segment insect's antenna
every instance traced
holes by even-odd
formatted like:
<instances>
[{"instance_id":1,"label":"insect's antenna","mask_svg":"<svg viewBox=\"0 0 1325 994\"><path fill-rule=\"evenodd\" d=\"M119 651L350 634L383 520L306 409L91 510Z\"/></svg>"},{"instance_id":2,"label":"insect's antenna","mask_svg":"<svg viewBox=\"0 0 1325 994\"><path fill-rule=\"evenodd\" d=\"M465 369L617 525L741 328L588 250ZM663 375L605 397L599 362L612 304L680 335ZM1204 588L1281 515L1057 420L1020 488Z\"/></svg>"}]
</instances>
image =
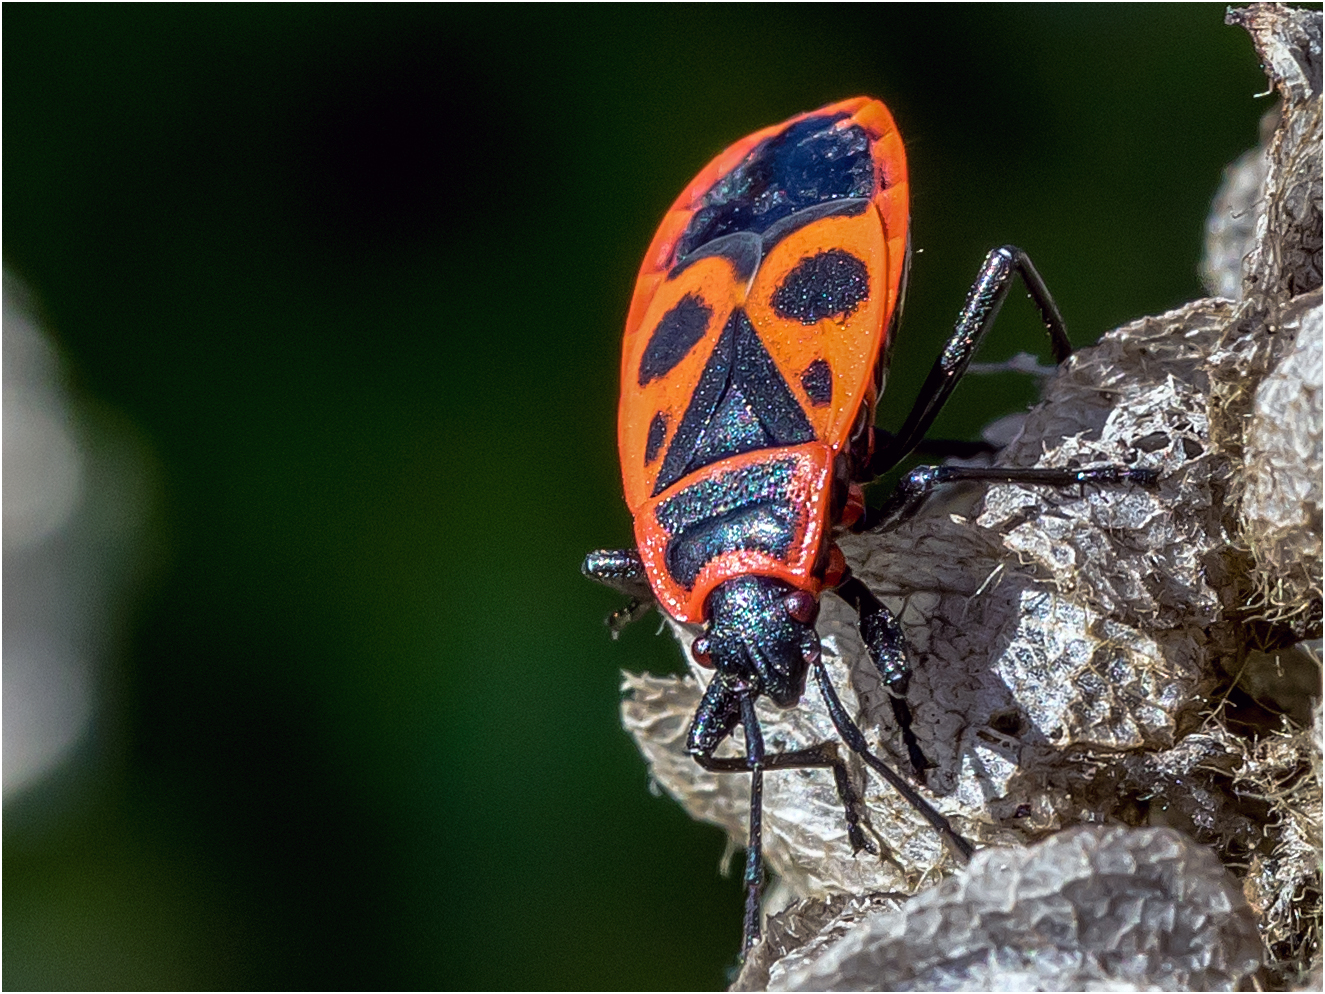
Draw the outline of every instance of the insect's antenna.
<instances>
[{"instance_id":1,"label":"insect's antenna","mask_svg":"<svg viewBox=\"0 0 1325 994\"><path fill-rule=\"evenodd\" d=\"M763 880L762 851L762 779L764 768L764 742L754 706L754 696L748 692L740 696L741 718L745 737L746 759L751 775L749 830L745 869L746 899L743 929L743 956L760 936L761 895Z\"/></svg>"},{"instance_id":2,"label":"insect's antenna","mask_svg":"<svg viewBox=\"0 0 1325 994\"><path fill-rule=\"evenodd\" d=\"M949 821L937 811L889 766L871 752L864 736L844 708L832 684L821 657L814 662L815 676L833 722L839 734L849 747L877 772L923 816L940 835L952 853L965 864L976 851L971 843L955 831Z\"/></svg>"}]
</instances>

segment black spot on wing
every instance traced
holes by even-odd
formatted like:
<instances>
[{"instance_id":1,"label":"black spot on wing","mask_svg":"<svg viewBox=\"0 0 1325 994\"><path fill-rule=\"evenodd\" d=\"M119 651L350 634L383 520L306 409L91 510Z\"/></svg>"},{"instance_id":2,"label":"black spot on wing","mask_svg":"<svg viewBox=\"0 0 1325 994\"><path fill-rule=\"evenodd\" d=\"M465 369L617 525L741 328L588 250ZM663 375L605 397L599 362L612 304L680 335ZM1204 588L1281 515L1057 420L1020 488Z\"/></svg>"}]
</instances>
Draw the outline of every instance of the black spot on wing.
<instances>
[{"instance_id":1,"label":"black spot on wing","mask_svg":"<svg viewBox=\"0 0 1325 994\"><path fill-rule=\"evenodd\" d=\"M818 407L826 406L831 402L833 384L832 369L824 359L817 359L806 368L801 377L801 383L813 406Z\"/></svg>"},{"instance_id":2,"label":"black spot on wing","mask_svg":"<svg viewBox=\"0 0 1325 994\"><path fill-rule=\"evenodd\" d=\"M869 274L867 266L860 259L841 249L830 249L800 260L790 271L772 294L771 304L775 312L783 318L798 320L805 325L812 325L827 317L851 315L869 296Z\"/></svg>"},{"instance_id":3,"label":"black spot on wing","mask_svg":"<svg viewBox=\"0 0 1325 994\"><path fill-rule=\"evenodd\" d=\"M676 256L682 260L707 243L734 232L750 231L760 235L781 220L805 208L841 198L871 198L875 188L875 173L868 134L858 125L835 129L834 124L849 115L812 116L759 143L737 167L717 182L706 196L677 243Z\"/></svg>"},{"instance_id":4,"label":"black spot on wing","mask_svg":"<svg viewBox=\"0 0 1325 994\"><path fill-rule=\"evenodd\" d=\"M651 420L647 437L645 455L645 461L646 465L653 463L657 458L666 435L667 421L666 415L658 411Z\"/></svg>"},{"instance_id":5,"label":"black spot on wing","mask_svg":"<svg viewBox=\"0 0 1325 994\"><path fill-rule=\"evenodd\" d=\"M638 383L641 388L670 372L704 336L713 314L712 309L697 294L687 294L665 313L652 333L639 366Z\"/></svg>"},{"instance_id":6,"label":"black spot on wing","mask_svg":"<svg viewBox=\"0 0 1325 994\"><path fill-rule=\"evenodd\" d=\"M729 319L705 367L660 468L653 494L657 495L684 476L724 458L760 449L800 444L815 439L812 426L763 345L744 310L738 307Z\"/></svg>"}]
</instances>

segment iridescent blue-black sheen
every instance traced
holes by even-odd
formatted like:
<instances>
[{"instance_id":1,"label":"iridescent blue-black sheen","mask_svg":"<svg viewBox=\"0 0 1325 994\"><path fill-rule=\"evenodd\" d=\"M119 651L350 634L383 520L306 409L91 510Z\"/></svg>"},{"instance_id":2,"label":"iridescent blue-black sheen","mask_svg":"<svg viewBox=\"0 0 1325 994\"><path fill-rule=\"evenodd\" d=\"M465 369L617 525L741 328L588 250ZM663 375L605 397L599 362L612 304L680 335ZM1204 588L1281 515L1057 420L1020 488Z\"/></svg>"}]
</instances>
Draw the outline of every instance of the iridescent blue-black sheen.
<instances>
[{"instance_id":1,"label":"iridescent blue-black sheen","mask_svg":"<svg viewBox=\"0 0 1325 994\"><path fill-rule=\"evenodd\" d=\"M751 505L707 520L669 543L665 558L667 569L676 580L688 589L692 586L705 565L723 553L739 550L760 551L784 560L796 531L797 509L789 503L778 502L765 505Z\"/></svg>"},{"instance_id":2,"label":"iridescent blue-black sheen","mask_svg":"<svg viewBox=\"0 0 1325 994\"><path fill-rule=\"evenodd\" d=\"M711 619L707 631L712 661L719 675L752 684L782 707L793 706L802 695L807 668L807 654L820 648L820 641L812 623L798 622L789 615L785 598L794 588L777 578L748 575L734 576L717 586L709 596L707 606Z\"/></svg>"},{"instance_id":3,"label":"iridescent blue-black sheen","mask_svg":"<svg viewBox=\"0 0 1325 994\"><path fill-rule=\"evenodd\" d=\"M667 568L676 581L689 588L707 563L723 553L738 550L754 550L785 559L805 513L790 498L789 491L796 463L791 458L751 464L686 488L657 506L657 520L671 536L664 555Z\"/></svg>"},{"instance_id":4,"label":"iridescent blue-black sheen","mask_svg":"<svg viewBox=\"0 0 1325 994\"><path fill-rule=\"evenodd\" d=\"M797 320L808 327L827 317L848 316L869 298L869 272L865 263L845 250L833 248L802 259L789 271L772 295L771 304L775 312L783 318Z\"/></svg>"},{"instance_id":5,"label":"iridescent blue-black sheen","mask_svg":"<svg viewBox=\"0 0 1325 994\"><path fill-rule=\"evenodd\" d=\"M758 144L736 168L719 180L707 194L676 245L676 258L683 259L714 239L736 232L749 231L762 235L777 222L805 208L840 198L869 198L874 191L875 173L868 135L858 124L836 129L834 123L848 116L844 113L809 117Z\"/></svg>"},{"instance_id":6,"label":"iridescent blue-black sheen","mask_svg":"<svg viewBox=\"0 0 1325 994\"><path fill-rule=\"evenodd\" d=\"M817 359L806 368L801 377L801 383L812 405L816 407L821 407L830 404L832 399L833 380L831 366L823 359Z\"/></svg>"},{"instance_id":7,"label":"iridescent blue-black sheen","mask_svg":"<svg viewBox=\"0 0 1325 994\"><path fill-rule=\"evenodd\" d=\"M643 387L671 371L703 337L712 317L713 309L694 293L684 296L665 313L652 333L641 360L638 373L638 385Z\"/></svg>"},{"instance_id":8,"label":"iridescent blue-black sheen","mask_svg":"<svg viewBox=\"0 0 1325 994\"><path fill-rule=\"evenodd\" d=\"M743 308L736 308L728 320L692 394L691 400L661 465L653 493L655 497L684 476L725 458L755 450L806 443L815 439L813 428L761 341Z\"/></svg>"},{"instance_id":9,"label":"iridescent blue-black sheen","mask_svg":"<svg viewBox=\"0 0 1325 994\"><path fill-rule=\"evenodd\" d=\"M707 518L755 503L786 499L794 478L796 459L782 456L740 467L688 486L658 505L656 512L658 523L672 536L693 527Z\"/></svg>"},{"instance_id":10,"label":"iridescent blue-black sheen","mask_svg":"<svg viewBox=\"0 0 1325 994\"><path fill-rule=\"evenodd\" d=\"M665 413L657 412L651 420L646 442L645 459L646 465L653 463L658 456L665 438L667 425L667 419Z\"/></svg>"},{"instance_id":11,"label":"iridescent blue-black sheen","mask_svg":"<svg viewBox=\"0 0 1325 994\"><path fill-rule=\"evenodd\" d=\"M830 217L854 217L865 213L870 204L870 200L862 198L845 198L829 201L797 211L772 225L763 233L761 246L770 248L784 237L811 223Z\"/></svg>"},{"instance_id":12,"label":"iridescent blue-black sheen","mask_svg":"<svg viewBox=\"0 0 1325 994\"><path fill-rule=\"evenodd\" d=\"M589 576L606 581L611 580L644 578L645 574L643 564L636 549L625 550L598 550L588 554L582 567L582 571Z\"/></svg>"},{"instance_id":13,"label":"iridescent blue-black sheen","mask_svg":"<svg viewBox=\"0 0 1325 994\"><path fill-rule=\"evenodd\" d=\"M687 750L693 754L710 755L733 730L740 717L739 704L740 697L732 688L730 679L718 674L710 681L687 734Z\"/></svg>"}]
</instances>

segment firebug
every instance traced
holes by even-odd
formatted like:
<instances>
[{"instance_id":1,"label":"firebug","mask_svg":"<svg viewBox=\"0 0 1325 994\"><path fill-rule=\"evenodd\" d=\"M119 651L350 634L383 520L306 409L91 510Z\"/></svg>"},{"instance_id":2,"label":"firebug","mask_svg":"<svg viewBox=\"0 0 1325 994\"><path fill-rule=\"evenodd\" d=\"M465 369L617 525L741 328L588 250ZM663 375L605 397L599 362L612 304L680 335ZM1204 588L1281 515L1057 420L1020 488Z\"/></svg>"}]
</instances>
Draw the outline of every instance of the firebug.
<instances>
[{"instance_id":1,"label":"firebug","mask_svg":"<svg viewBox=\"0 0 1325 994\"><path fill-rule=\"evenodd\" d=\"M1058 362L1071 353L1062 317L1026 253L1010 245L988 253L951 336L897 434L873 426L906 286L910 255L909 186L904 145L888 109L878 100L858 96L753 133L724 151L691 182L664 217L641 266L625 327L617 436L626 501L634 517L636 548L590 553L582 572L629 595L631 603L608 620L614 632L655 604L678 622L703 627L690 650L696 662L714 671L688 732L687 749L704 769L752 777L743 943L747 950L760 932L762 775L775 769L826 768L833 772L854 851L873 850L860 825L857 798L835 741L785 752L766 751L754 704L761 695L786 708L798 704L811 670L842 741L909 801L963 861L974 847L871 747L843 706L823 664L815 625L821 594L830 590L858 611L861 637L890 692L916 772L925 767L905 702L910 672L903 629L888 608L851 572L833 539L834 529L889 529L907 519L939 484L976 480L1056 485L1153 480L1150 471L1114 465L1075 470L923 465L907 474L881 508L867 511L861 488L916 449L992 325L1017 276L1038 307ZM719 758L713 753L740 726L745 755Z\"/></svg>"}]
</instances>

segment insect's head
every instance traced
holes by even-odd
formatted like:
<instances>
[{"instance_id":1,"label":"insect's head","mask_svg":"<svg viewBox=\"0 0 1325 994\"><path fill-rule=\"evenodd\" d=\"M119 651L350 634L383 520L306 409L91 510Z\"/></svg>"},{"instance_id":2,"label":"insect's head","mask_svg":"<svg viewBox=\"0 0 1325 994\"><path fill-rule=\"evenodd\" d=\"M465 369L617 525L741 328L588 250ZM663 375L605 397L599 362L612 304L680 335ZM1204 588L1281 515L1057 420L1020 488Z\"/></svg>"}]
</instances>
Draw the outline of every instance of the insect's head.
<instances>
[{"instance_id":1,"label":"insect's head","mask_svg":"<svg viewBox=\"0 0 1325 994\"><path fill-rule=\"evenodd\" d=\"M795 705L803 692L808 667L820 657L820 640L814 625L820 608L815 596L778 579L760 576L739 576L723 583L709 596L709 620L705 633L695 640L690 650L697 663L713 668L730 683L743 683L756 695L765 694L781 707Z\"/></svg>"}]
</instances>

